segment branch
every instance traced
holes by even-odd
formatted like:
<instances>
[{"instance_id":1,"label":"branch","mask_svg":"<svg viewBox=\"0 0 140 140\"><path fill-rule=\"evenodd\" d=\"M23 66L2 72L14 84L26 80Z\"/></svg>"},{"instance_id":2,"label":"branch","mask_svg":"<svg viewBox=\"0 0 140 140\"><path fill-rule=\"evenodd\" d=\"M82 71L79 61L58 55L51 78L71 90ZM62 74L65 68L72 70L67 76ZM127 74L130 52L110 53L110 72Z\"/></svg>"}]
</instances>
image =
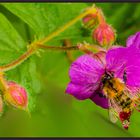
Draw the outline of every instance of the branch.
<instances>
[{"instance_id":1,"label":"branch","mask_svg":"<svg viewBox=\"0 0 140 140\"><path fill-rule=\"evenodd\" d=\"M54 46L48 46L40 44L36 44L39 48L44 49L50 50L61 51L66 51L79 50L77 46L73 46L69 47L65 46L60 47Z\"/></svg>"},{"instance_id":2,"label":"branch","mask_svg":"<svg viewBox=\"0 0 140 140\"><path fill-rule=\"evenodd\" d=\"M66 53L69 63L72 63L74 60L73 56L71 51L66 51ZM65 39L63 43L64 43L64 47L65 45L68 49L71 45L72 47L72 44L70 40L66 39ZM79 49L78 46L75 48Z\"/></svg>"}]
</instances>

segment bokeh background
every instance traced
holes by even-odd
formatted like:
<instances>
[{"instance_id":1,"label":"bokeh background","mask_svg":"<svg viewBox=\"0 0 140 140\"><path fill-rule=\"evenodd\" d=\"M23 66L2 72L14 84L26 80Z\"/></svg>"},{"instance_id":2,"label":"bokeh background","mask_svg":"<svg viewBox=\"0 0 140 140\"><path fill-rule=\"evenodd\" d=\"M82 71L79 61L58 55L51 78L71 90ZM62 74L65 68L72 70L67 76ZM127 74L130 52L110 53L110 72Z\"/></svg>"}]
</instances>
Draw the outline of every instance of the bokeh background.
<instances>
[{"instance_id":1,"label":"bokeh background","mask_svg":"<svg viewBox=\"0 0 140 140\"><path fill-rule=\"evenodd\" d=\"M107 111L97 106L91 100L79 101L69 95L65 94L65 90L69 80L68 72L70 63L65 52L47 51L40 51L36 54L35 54L25 62L16 68L5 73L7 78L7 79L15 81L26 87L29 95L29 107L31 110L31 119L26 112L8 107L5 104L5 110L2 117L0 119L0 137L140 137L140 113L135 111L131 119L131 124L129 130L127 131L122 128L120 122L114 125L109 120ZM78 15L87 7L92 5L93 3L17 3L10 4L6 3L0 3L0 64L3 65L8 63L17 58L26 50L26 46L35 39L42 38L63 25ZM106 17L107 22L115 28L117 32L117 40L114 44L125 46L125 43L128 36L140 30L140 3L94 3L99 7L102 9ZM48 42L49 45L58 46L62 46L62 39L71 39L73 45L79 42L88 41L86 42L92 43L91 32L83 28L81 21L80 21L57 37ZM79 52L71 52L74 58L82 54Z\"/></svg>"}]
</instances>

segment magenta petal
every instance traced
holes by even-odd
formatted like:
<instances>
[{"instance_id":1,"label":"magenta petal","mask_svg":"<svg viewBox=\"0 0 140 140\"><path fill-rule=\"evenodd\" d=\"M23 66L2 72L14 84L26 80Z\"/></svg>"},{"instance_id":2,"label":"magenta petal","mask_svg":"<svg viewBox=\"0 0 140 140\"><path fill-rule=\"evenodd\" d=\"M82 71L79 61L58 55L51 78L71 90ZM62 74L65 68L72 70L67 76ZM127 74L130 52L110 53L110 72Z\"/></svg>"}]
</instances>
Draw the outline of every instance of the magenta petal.
<instances>
[{"instance_id":1,"label":"magenta petal","mask_svg":"<svg viewBox=\"0 0 140 140\"><path fill-rule=\"evenodd\" d=\"M139 87L140 85L140 32L137 32L137 33L129 37L127 41L128 53L127 71L127 85L133 87L131 86L135 87Z\"/></svg>"},{"instance_id":2,"label":"magenta petal","mask_svg":"<svg viewBox=\"0 0 140 140\"><path fill-rule=\"evenodd\" d=\"M127 83L125 83L129 86L138 87L140 86L140 66L136 67L138 66L133 67L135 66L130 66L132 67L127 68L127 75L128 79L127 77Z\"/></svg>"},{"instance_id":3,"label":"magenta petal","mask_svg":"<svg viewBox=\"0 0 140 140\"><path fill-rule=\"evenodd\" d=\"M78 99L83 100L89 98L99 87L100 81L102 76L104 72L104 68L102 64L97 60L88 55L82 55L84 56L80 56L76 61L72 63L69 73L71 81L68 85L67 90L66 88L66 93L68 93L74 96Z\"/></svg>"},{"instance_id":4,"label":"magenta petal","mask_svg":"<svg viewBox=\"0 0 140 140\"><path fill-rule=\"evenodd\" d=\"M130 35L132 36L129 36L126 42L126 46L129 47L133 44L135 37L135 35Z\"/></svg>"},{"instance_id":5,"label":"magenta petal","mask_svg":"<svg viewBox=\"0 0 140 140\"><path fill-rule=\"evenodd\" d=\"M82 100L89 98L94 92L98 87L100 85L96 84L95 86L88 84L90 85L83 85L85 86L81 85L75 84L71 82L70 82L67 87L66 92L67 93L71 94L72 95L77 98L77 99Z\"/></svg>"},{"instance_id":6,"label":"magenta petal","mask_svg":"<svg viewBox=\"0 0 140 140\"><path fill-rule=\"evenodd\" d=\"M82 55L84 56L80 56L76 61L72 63L69 73L71 81L74 83L82 85L89 84L93 84L98 83L98 82L103 74L104 72L104 68L102 64L100 62L88 55Z\"/></svg>"},{"instance_id":7,"label":"magenta petal","mask_svg":"<svg viewBox=\"0 0 140 140\"><path fill-rule=\"evenodd\" d=\"M123 81L123 77L124 71L126 71L127 79L126 84L129 86L133 86L135 87L140 86L140 51L139 49L135 47L131 47L123 48L122 47L120 48L110 49L107 53L106 57L107 65L107 67L106 65L108 71L113 71L116 77L121 78Z\"/></svg>"},{"instance_id":8,"label":"magenta petal","mask_svg":"<svg viewBox=\"0 0 140 140\"><path fill-rule=\"evenodd\" d=\"M140 48L140 32L138 32L135 34L130 36L127 40L126 46L128 47L132 46L138 48Z\"/></svg>"},{"instance_id":9,"label":"magenta petal","mask_svg":"<svg viewBox=\"0 0 140 140\"><path fill-rule=\"evenodd\" d=\"M122 77L123 71L124 73L124 68L126 67L127 59L127 49L123 47L117 47L119 48L114 48L109 50L106 55L106 69L109 71L115 72L113 73L118 77Z\"/></svg>"},{"instance_id":10,"label":"magenta petal","mask_svg":"<svg viewBox=\"0 0 140 140\"><path fill-rule=\"evenodd\" d=\"M127 54L128 54L126 68L127 80L126 84L129 86L133 86L136 87L140 86L140 49L139 49L135 47L128 47L127 51L128 49Z\"/></svg>"},{"instance_id":11,"label":"magenta petal","mask_svg":"<svg viewBox=\"0 0 140 140\"><path fill-rule=\"evenodd\" d=\"M95 104L105 109L108 109L109 108L108 99L103 97L100 97L98 93L96 93L96 95L94 97L90 98ZM101 94L102 94L102 93L101 92Z\"/></svg>"}]
</instances>

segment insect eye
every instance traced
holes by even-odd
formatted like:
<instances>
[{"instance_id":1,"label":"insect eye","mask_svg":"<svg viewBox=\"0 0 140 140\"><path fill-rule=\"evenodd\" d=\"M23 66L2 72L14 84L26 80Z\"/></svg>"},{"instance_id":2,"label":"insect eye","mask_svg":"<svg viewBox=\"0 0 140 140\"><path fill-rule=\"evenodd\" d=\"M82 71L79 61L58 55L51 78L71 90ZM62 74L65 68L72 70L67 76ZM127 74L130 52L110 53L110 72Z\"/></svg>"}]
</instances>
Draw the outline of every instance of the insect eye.
<instances>
[{"instance_id":1,"label":"insect eye","mask_svg":"<svg viewBox=\"0 0 140 140\"><path fill-rule=\"evenodd\" d=\"M107 79L110 79L110 76L108 76Z\"/></svg>"},{"instance_id":2,"label":"insect eye","mask_svg":"<svg viewBox=\"0 0 140 140\"><path fill-rule=\"evenodd\" d=\"M106 78L107 80L111 79L111 76L108 75Z\"/></svg>"}]
</instances>

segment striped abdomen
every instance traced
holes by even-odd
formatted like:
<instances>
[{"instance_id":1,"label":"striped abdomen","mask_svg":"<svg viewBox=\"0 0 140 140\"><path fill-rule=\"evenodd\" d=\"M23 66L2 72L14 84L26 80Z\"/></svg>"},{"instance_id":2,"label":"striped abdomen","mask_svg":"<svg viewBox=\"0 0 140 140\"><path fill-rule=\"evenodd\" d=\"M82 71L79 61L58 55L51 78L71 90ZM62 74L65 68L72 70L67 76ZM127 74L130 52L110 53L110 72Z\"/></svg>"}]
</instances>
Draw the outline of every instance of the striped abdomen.
<instances>
[{"instance_id":1,"label":"striped abdomen","mask_svg":"<svg viewBox=\"0 0 140 140\"><path fill-rule=\"evenodd\" d=\"M123 109L121 110L123 110L127 112L131 111L132 103L133 103L130 97L128 97L123 91L120 93L116 94L116 96L114 98L115 101L118 105L119 106Z\"/></svg>"}]
</instances>

